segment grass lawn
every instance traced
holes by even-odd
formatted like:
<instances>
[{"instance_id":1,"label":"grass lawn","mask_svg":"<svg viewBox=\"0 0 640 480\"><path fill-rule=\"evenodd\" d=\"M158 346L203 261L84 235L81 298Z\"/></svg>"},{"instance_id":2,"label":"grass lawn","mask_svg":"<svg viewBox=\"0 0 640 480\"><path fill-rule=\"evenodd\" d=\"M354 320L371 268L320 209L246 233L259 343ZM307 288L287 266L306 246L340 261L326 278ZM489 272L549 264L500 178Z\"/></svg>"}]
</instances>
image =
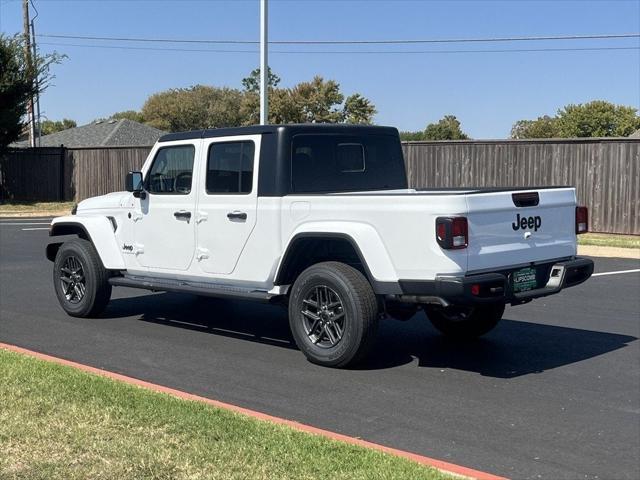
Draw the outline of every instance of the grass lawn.
<instances>
[{"instance_id":1,"label":"grass lawn","mask_svg":"<svg viewBox=\"0 0 640 480\"><path fill-rule=\"evenodd\" d=\"M0 203L0 216L24 216L43 215L47 216L52 215L56 215L69 214L75 202L10 202L8 203Z\"/></svg>"},{"instance_id":2,"label":"grass lawn","mask_svg":"<svg viewBox=\"0 0 640 480\"><path fill-rule=\"evenodd\" d=\"M120 479L124 478L147 479L367 479L420 479L441 480L454 478L404 459L360 447L345 444L216 408L199 402L183 400L34 358L0 349L0 478L7 479Z\"/></svg>"},{"instance_id":3,"label":"grass lawn","mask_svg":"<svg viewBox=\"0 0 640 480\"><path fill-rule=\"evenodd\" d=\"M599 233L586 233L578 236L578 245L588 245L612 247L633 248L640 249L640 236L636 235L622 235Z\"/></svg>"}]
</instances>

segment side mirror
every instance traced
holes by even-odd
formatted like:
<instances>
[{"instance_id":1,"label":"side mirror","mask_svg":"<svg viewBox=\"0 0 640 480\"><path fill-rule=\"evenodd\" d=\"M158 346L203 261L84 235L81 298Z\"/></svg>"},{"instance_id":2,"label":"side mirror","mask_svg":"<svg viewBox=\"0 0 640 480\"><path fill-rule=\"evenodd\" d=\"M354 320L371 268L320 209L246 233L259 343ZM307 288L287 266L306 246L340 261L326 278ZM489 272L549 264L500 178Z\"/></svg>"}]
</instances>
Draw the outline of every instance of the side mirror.
<instances>
[{"instance_id":1,"label":"side mirror","mask_svg":"<svg viewBox=\"0 0 640 480\"><path fill-rule=\"evenodd\" d=\"M125 185L125 190L129 192L133 192L134 196L139 197L143 190L143 177L141 172L137 171L133 171L126 174Z\"/></svg>"}]
</instances>

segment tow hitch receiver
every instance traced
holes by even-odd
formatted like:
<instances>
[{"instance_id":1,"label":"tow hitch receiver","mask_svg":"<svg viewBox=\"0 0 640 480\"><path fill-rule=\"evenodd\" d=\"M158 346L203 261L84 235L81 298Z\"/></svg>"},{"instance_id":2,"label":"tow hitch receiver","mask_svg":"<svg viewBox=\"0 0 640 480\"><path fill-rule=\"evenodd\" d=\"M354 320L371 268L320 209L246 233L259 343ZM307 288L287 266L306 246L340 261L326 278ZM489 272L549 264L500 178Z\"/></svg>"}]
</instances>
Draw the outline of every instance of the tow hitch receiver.
<instances>
[{"instance_id":1,"label":"tow hitch receiver","mask_svg":"<svg viewBox=\"0 0 640 480\"><path fill-rule=\"evenodd\" d=\"M549 279L546 285L547 288L558 288L563 284L564 278L565 269L564 265L557 264L552 267Z\"/></svg>"}]
</instances>

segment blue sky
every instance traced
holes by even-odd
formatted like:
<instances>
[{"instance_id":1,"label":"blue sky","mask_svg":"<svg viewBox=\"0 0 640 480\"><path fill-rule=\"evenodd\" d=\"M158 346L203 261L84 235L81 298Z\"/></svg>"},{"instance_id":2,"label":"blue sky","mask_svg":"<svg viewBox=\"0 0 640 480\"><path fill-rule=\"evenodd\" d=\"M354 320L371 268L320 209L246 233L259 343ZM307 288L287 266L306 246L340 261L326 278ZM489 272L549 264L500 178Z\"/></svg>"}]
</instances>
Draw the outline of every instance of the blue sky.
<instances>
[{"instance_id":1,"label":"blue sky","mask_svg":"<svg viewBox=\"0 0 640 480\"><path fill-rule=\"evenodd\" d=\"M464 44L392 46L271 46L270 66L282 79L282 86L290 86L318 75L337 80L346 94L358 92L373 100L378 110L376 123L396 126L403 130L417 130L449 113L457 116L467 134L475 138L506 138L514 121L549 114L568 103L580 103L598 99L640 107L640 50L484 53L360 53L279 53L275 51L401 51L597 47L639 47L640 38L614 40L546 41L499 44ZM270 40L375 40L634 33L640 32L640 0L433 1L429 0L270 0ZM58 44L125 45L147 48L254 50L254 46L175 45L69 40L39 38L40 50L64 52L69 57L54 69L56 78L41 100L43 114L52 119L73 118L81 124L120 110L139 109L150 94L168 88L204 84L241 88L241 79L259 64L258 53L195 52L82 47ZM36 18L36 33L105 36L258 40L259 0L33 0L40 15ZM21 29L21 0L0 0L0 31L11 35Z\"/></svg>"}]
</instances>

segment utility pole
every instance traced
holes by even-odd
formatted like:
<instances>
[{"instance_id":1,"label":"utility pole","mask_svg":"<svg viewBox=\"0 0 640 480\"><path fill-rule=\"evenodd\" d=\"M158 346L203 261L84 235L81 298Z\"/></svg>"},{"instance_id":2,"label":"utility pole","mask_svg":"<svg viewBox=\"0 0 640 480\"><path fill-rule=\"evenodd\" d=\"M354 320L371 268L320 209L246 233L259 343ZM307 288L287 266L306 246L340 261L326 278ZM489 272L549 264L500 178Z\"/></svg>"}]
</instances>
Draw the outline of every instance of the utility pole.
<instances>
[{"instance_id":1,"label":"utility pole","mask_svg":"<svg viewBox=\"0 0 640 480\"><path fill-rule=\"evenodd\" d=\"M36 99L35 104L36 108L37 128L38 128L37 135L37 146L40 147L41 143L42 130L41 125L40 100L40 92L38 76L36 75L34 78L34 82L36 89ZM33 51L33 57L35 63L37 56L36 37L35 32L34 19L32 19L31 22L32 45Z\"/></svg>"},{"instance_id":2,"label":"utility pole","mask_svg":"<svg viewBox=\"0 0 640 480\"><path fill-rule=\"evenodd\" d=\"M33 63L30 38L31 38L29 15L29 9L28 0L23 0L23 23L24 45L24 50L25 60L27 67L27 77L31 82L35 76L35 71ZM33 96L30 97L27 103L27 112L29 120L29 139L31 147L35 147L35 117Z\"/></svg>"},{"instance_id":3,"label":"utility pole","mask_svg":"<svg viewBox=\"0 0 640 480\"><path fill-rule=\"evenodd\" d=\"M260 124L264 125L268 124L268 114L269 110L268 105L268 81L269 77L268 56L268 0L260 0Z\"/></svg>"}]
</instances>

